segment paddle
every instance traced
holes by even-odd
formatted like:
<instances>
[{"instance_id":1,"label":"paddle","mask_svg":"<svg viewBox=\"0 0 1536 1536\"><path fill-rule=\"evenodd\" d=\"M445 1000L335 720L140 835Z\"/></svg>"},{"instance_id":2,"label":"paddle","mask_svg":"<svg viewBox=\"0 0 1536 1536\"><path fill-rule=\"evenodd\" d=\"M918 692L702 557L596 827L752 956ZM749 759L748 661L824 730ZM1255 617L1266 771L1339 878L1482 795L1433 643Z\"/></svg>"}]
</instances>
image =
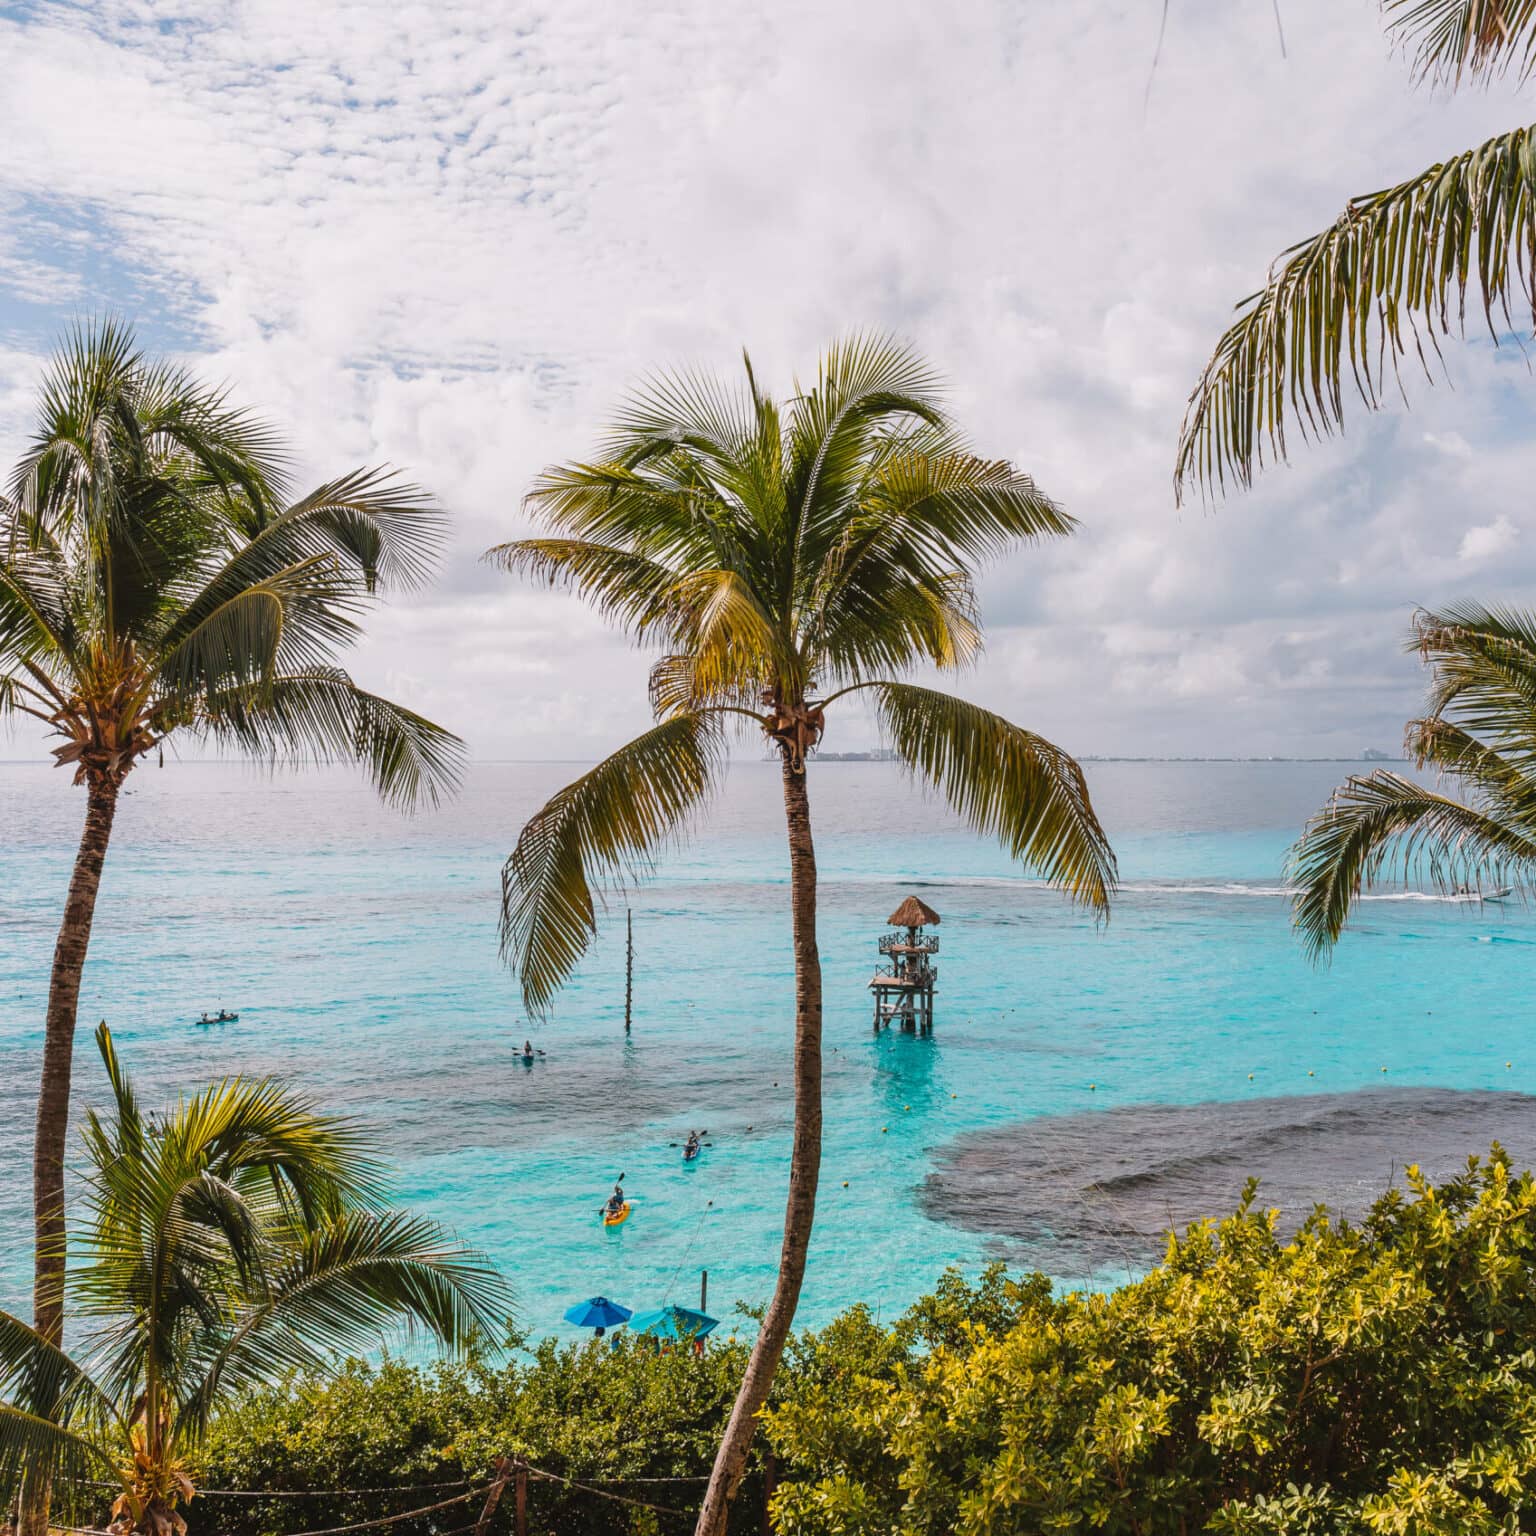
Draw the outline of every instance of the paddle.
<instances>
[{"instance_id":1,"label":"paddle","mask_svg":"<svg viewBox=\"0 0 1536 1536\"><path fill-rule=\"evenodd\" d=\"M615 1182L617 1186L622 1186L625 1177L625 1173L621 1171ZM605 1201L604 1205L599 1208L599 1214L606 1217L608 1210L607 1202Z\"/></svg>"}]
</instances>

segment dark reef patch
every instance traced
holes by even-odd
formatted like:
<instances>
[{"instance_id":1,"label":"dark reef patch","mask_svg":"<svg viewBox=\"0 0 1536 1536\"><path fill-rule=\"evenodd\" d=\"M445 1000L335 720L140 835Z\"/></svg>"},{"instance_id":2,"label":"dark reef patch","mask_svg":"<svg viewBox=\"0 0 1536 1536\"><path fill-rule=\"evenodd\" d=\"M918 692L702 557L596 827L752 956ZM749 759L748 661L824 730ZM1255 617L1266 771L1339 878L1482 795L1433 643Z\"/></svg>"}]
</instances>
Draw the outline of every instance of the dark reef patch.
<instances>
[{"instance_id":1,"label":"dark reef patch","mask_svg":"<svg viewBox=\"0 0 1536 1536\"><path fill-rule=\"evenodd\" d=\"M1249 1176L1260 1178L1259 1205L1279 1208L1290 1231L1320 1202L1342 1217L1357 1218L1415 1162L1432 1178L1444 1178L1498 1140L1521 1169L1536 1161L1536 1097L1516 1093L1390 1088L1226 1103L1126 1106L1098 1112L1036 1118L966 1136L942 1149L921 1193L924 1210L935 1219L1009 1240L999 1248L1013 1263L1034 1266L1066 1282L1147 1267L1161 1258L1165 1234L1207 1217L1231 1213Z\"/></svg>"}]
</instances>

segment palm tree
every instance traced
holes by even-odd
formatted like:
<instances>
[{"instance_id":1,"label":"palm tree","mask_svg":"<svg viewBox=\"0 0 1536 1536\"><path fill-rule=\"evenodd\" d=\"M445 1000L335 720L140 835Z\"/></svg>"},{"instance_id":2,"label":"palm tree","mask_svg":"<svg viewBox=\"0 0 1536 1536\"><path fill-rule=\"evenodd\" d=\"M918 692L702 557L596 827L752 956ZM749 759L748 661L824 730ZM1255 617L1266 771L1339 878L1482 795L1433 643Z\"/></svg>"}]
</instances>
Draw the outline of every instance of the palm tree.
<instances>
[{"instance_id":1,"label":"palm tree","mask_svg":"<svg viewBox=\"0 0 1536 1536\"><path fill-rule=\"evenodd\" d=\"M195 1495L188 1464L219 1405L294 1368L320 1369L338 1352L368 1348L396 1323L422 1328L453 1350L500 1324L506 1314L506 1289L483 1257L454 1243L431 1221L389 1208L382 1198L381 1170L355 1125L317 1113L308 1101L270 1080L227 1079L186 1098L160 1116L144 1116L104 1023L95 1034L114 1097L111 1115L88 1114L84 1131L88 1216L82 1259L66 1282L78 1317L91 1327L76 1355L16 1317L0 1311L0 1486L43 1480L95 1481L118 1492L111 1513L122 1529L162 1536L186 1530L177 1506Z\"/></svg>"},{"instance_id":2,"label":"palm tree","mask_svg":"<svg viewBox=\"0 0 1536 1536\"><path fill-rule=\"evenodd\" d=\"M556 795L526 825L503 873L502 944L531 1010L544 1011L596 932L592 880L630 875L703 804L725 769L728 724L740 721L778 750L787 823L795 984L795 1123L779 1276L719 1451L698 1521L700 1536L719 1536L794 1315L812 1226L820 1158L822 999L816 928L817 885L806 768L834 703L866 697L898 756L972 824L1098 913L1107 913L1116 867L1078 764L1057 746L974 704L888 676L922 664L953 671L976 657L982 644L973 579L978 565L1018 541L1069 534L1075 523L1009 463L977 456L946 413L935 376L912 352L881 338L853 338L829 349L812 388L780 405L760 390L748 360L742 390L703 375L662 375L633 396L593 462L552 466L539 477L526 503L551 536L513 541L487 554L506 568L577 590L640 642L661 648L649 681L656 724Z\"/></svg>"},{"instance_id":3,"label":"palm tree","mask_svg":"<svg viewBox=\"0 0 1536 1536\"><path fill-rule=\"evenodd\" d=\"M1442 794L1400 774L1384 770L1350 778L1308 825L1289 857L1296 922L1311 955L1318 960L1330 954L1363 887L1391 869L1453 892L1536 877L1536 613L1466 607L1416 615L1413 644L1434 669L1428 713L1408 726L1407 749L1419 768L1433 767L1464 790L1463 799Z\"/></svg>"},{"instance_id":4,"label":"palm tree","mask_svg":"<svg viewBox=\"0 0 1536 1536\"><path fill-rule=\"evenodd\" d=\"M35 432L0 503L0 714L31 716L63 740L52 755L86 791L86 815L52 963L34 1160L35 1324L49 1342L62 1342L65 1156L76 1010L101 875L122 782L140 760L178 738L200 738L267 758L361 760L386 798L403 805L434 799L456 781L461 748L456 738L410 711L356 687L334 658L359 632L359 616L380 585L410 586L430 570L442 520L421 491L380 470L358 470L290 501L284 454L269 429L178 368L144 357L127 328L110 321L75 330L62 347L41 383Z\"/></svg>"},{"instance_id":5,"label":"palm tree","mask_svg":"<svg viewBox=\"0 0 1536 1536\"><path fill-rule=\"evenodd\" d=\"M1245 488L1266 457L1285 458L1288 426L1308 436L1341 430L1350 385L1370 409L1377 406L1410 348L1430 372L1425 340L1438 356L1440 337L1463 331L1470 289L1496 342L1500 325L1536 324L1536 126L1516 128L1382 191L1352 199L1331 227L1280 254L1261 291L1244 300L1192 393L1181 432L1175 472L1176 488L1224 489L1229 477ZM1456 83L1465 75L1490 77L1514 65L1526 76L1536 67L1536 0L1382 0L1390 31L1409 47L1417 77Z\"/></svg>"}]
</instances>

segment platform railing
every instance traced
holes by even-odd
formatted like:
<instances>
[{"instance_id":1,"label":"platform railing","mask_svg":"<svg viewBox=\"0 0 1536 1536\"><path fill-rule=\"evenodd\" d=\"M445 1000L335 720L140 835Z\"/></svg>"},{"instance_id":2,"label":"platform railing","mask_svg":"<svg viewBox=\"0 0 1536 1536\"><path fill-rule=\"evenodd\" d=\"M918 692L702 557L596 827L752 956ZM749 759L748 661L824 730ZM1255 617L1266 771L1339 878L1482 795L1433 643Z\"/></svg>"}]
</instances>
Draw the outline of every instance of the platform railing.
<instances>
[{"instance_id":1,"label":"platform railing","mask_svg":"<svg viewBox=\"0 0 1536 1536\"><path fill-rule=\"evenodd\" d=\"M926 966L911 967L904 972L898 972L893 968L876 971L872 979L872 984L883 981L896 983L903 982L927 986L935 985L939 976L938 967Z\"/></svg>"},{"instance_id":2,"label":"platform railing","mask_svg":"<svg viewBox=\"0 0 1536 1536\"><path fill-rule=\"evenodd\" d=\"M895 949L908 948L930 954L939 952L939 936L920 935L913 941L909 941L905 931L897 930L884 934L879 941L879 952L886 955Z\"/></svg>"}]
</instances>

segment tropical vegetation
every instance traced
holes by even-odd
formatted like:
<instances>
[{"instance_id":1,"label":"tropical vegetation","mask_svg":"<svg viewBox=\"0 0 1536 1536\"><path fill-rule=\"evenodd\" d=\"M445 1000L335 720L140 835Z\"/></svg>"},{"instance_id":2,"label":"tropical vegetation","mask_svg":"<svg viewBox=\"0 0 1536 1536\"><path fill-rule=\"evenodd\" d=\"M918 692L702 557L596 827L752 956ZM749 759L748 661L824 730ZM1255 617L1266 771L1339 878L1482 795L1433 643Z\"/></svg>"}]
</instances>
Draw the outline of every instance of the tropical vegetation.
<instances>
[{"instance_id":1,"label":"tropical vegetation","mask_svg":"<svg viewBox=\"0 0 1536 1536\"><path fill-rule=\"evenodd\" d=\"M1329 1536L1505 1536L1531 1527L1536 1478L1536 1183L1495 1155L1438 1184L1416 1173L1354 1224L1320 1211L1281 1218L1249 1190L1235 1214L1170 1239L1164 1260L1142 1280L1105 1293L1056 1293L1044 1278L991 1269L970 1282L953 1272L895 1323L878 1323L863 1306L789 1340L730 1529L760 1532L769 1456L775 1470L774 1527L787 1536L1021 1536L1050 1531L1149 1536L1325 1533ZM529 1483L529 1530L568 1536L662 1535L687 1529L748 1348L712 1340L704 1355L544 1341L531 1356L416 1367L397 1358L251 1390L216 1420L193 1465L200 1483L270 1496L199 1499L194 1511L226 1536L275 1536L384 1517L483 1485L495 1457L509 1454L550 1475ZM412 1536L472 1521L479 1503L400 1524ZM506 1499L493 1528L513 1529Z\"/></svg>"},{"instance_id":2,"label":"tropical vegetation","mask_svg":"<svg viewBox=\"0 0 1536 1536\"><path fill-rule=\"evenodd\" d=\"M949 415L934 372L908 349L880 337L856 336L828 349L811 384L780 403L761 389L748 359L740 388L705 375L661 375L635 393L592 459L545 469L526 501L543 533L489 551L504 568L579 592L636 641L661 651L649 677L655 725L554 796L525 826L503 872L502 941L531 1010L545 1010L595 933L593 880L630 875L706 801L724 769L730 725L737 722L779 756L788 840L793 945L795 1119L780 1269L699 1514L699 1536L720 1536L797 1307L814 1213L821 1146L822 1003L808 769L833 706L866 699L898 758L978 829L1097 913L1107 913L1116 867L1078 764L1058 746L985 709L899 677L918 666L953 672L976 658L983 642L974 580L980 565L1020 542L1070 534L1074 521L1011 464L976 453Z\"/></svg>"},{"instance_id":3,"label":"tropical vegetation","mask_svg":"<svg viewBox=\"0 0 1536 1536\"><path fill-rule=\"evenodd\" d=\"M85 791L85 818L52 961L34 1159L35 1261L34 1321L46 1339L61 1341L65 1258L64 1168L76 1013L103 867L124 780L141 761L182 740L203 740L261 759L361 761L386 799L404 806L435 799L455 784L462 750L458 739L418 715L355 685L336 659L360 634L360 617L379 592L419 583L433 566L441 517L423 491L382 469L353 470L294 499L286 448L268 426L177 366L145 355L126 326L110 321L79 327L62 344L40 383L34 431L0 500L0 719L27 717L60 741L52 755Z\"/></svg>"},{"instance_id":4,"label":"tropical vegetation","mask_svg":"<svg viewBox=\"0 0 1536 1536\"><path fill-rule=\"evenodd\" d=\"M24 1484L57 1485L66 1506L107 1504L119 1530L165 1536L187 1529L182 1507L196 1497L195 1467L222 1406L297 1369L322 1373L335 1352L370 1348L395 1324L413 1325L455 1351L497 1334L508 1308L504 1285L483 1258L452 1241L434 1222L389 1207L381 1167L357 1126L320 1113L304 1098L269 1080L225 1079L156 1114L144 1113L104 1023L95 1034L113 1094L110 1112L85 1116L84 1239L66 1280L72 1320L83 1332L70 1350L10 1313L0 1312L0 1489L12 1496Z\"/></svg>"},{"instance_id":5,"label":"tropical vegetation","mask_svg":"<svg viewBox=\"0 0 1536 1536\"><path fill-rule=\"evenodd\" d=\"M1176 488L1223 489L1229 480L1246 487L1267 458L1285 458L1289 430L1305 436L1342 429L1346 397L1352 392L1374 409L1410 353L1430 370L1441 337L1463 332L1469 295L1495 342L1501 328L1536 325L1536 127L1522 125L1383 190L1351 199L1334 224L1280 254L1260 291L1243 300L1192 394L1177 449ZM1487 79L1515 67L1523 78L1536 66L1536 5L1530 0L1382 0L1389 31L1408 51L1418 79L1459 85L1466 78Z\"/></svg>"}]
</instances>

